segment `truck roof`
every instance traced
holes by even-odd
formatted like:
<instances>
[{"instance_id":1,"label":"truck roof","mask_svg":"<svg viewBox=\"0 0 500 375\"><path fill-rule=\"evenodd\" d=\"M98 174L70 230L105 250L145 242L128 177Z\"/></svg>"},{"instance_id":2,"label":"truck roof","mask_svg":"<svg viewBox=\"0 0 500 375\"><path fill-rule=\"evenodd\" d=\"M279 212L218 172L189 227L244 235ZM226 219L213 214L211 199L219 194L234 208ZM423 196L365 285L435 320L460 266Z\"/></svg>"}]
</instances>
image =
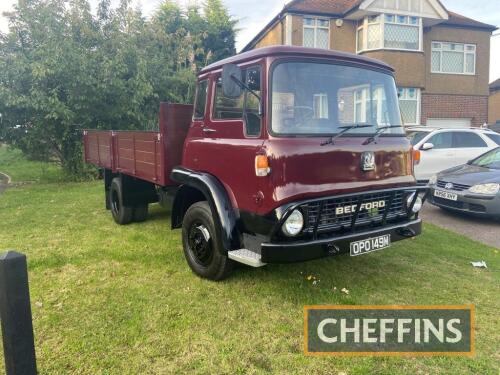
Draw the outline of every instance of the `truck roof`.
<instances>
[{"instance_id":1,"label":"truck roof","mask_svg":"<svg viewBox=\"0 0 500 375\"><path fill-rule=\"evenodd\" d=\"M201 74L221 68L224 64L232 63L236 64L268 56L304 56L312 58L328 58L337 60L364 64L394 72L394 69L389 65L379 60L350 53L331 50L291 46L273 46L255 49L250 51L235 55L231 57L218 61L207 66L200 71Z\"/></svg>"}]
</instances>

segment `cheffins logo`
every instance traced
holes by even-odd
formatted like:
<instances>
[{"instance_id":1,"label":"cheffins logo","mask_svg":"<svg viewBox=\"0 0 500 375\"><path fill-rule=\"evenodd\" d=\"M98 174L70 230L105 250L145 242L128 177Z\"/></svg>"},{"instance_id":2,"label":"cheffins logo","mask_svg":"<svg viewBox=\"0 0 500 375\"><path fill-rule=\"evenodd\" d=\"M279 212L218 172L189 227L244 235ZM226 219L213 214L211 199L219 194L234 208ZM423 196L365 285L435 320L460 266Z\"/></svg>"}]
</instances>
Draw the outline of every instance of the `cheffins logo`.
<instances>
[{"instance_id":1,"label":"cheffins logo","mask_svg":"<svg viewBox=\"0 0 500 375\"><path fill-rule=\"evenodd\" d=\"M472 356L474 352L474 305L464 306L304 306L304 349L306 355L359 356Z\"/></svg>"}]
</instances>

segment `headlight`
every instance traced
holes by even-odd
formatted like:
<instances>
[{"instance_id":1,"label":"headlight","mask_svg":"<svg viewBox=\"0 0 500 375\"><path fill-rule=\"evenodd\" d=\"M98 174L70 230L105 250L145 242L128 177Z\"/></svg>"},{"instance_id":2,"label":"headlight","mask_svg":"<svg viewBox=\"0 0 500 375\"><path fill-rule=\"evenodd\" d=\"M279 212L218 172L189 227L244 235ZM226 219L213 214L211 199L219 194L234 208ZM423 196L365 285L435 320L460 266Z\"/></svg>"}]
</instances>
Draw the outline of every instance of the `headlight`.
<instances>
[{"instance_id":1,"label":"headlight","mask_svg":"<svg viewBox=\"0 0 500 375\"><path fill-rule=\"evenodd\" d=\"M304 224L304 220L303 215L300 210L296 209L295 209L285 222L282 227L282 230L284 234L291 237L295 236L300 233L302 229Z\"/></svg>"},{"instance_id":2,"label":"headlight","mask_svg":"<svg viewBox=\"0 0 500 375\"><path fill-rule=\"evenodd\" d=\"M420 197L418 195L413 206L412 211L413 213L417 213L421 210L423 203L421 198ZM407 199L407 205L408 209L409 209L412 203L416 193L412 193Z\"/></svg>"},{"instance_id":3,"label":"headlight","mask_svg":"<svg viewBox=\"0 0 500 375\"><path fill-rule=\"evenodd\" d=\"M473 193L484 194L495 194L499 192L500 188L500 184L494 183L488 183L486 184L479 184L475 185L470 188L469 187L469 191Z\"/></svg>"},{"instance_id":4,"label":"headlight","mask_svg":"<svg viewBox=\"0 0 500 375\"><path fill-rule=\"evenodd\" d=\"M437 182L437 174L434 175L429 179L428 184L431 185L435 185Z\"/></svg>"}]
</instances>

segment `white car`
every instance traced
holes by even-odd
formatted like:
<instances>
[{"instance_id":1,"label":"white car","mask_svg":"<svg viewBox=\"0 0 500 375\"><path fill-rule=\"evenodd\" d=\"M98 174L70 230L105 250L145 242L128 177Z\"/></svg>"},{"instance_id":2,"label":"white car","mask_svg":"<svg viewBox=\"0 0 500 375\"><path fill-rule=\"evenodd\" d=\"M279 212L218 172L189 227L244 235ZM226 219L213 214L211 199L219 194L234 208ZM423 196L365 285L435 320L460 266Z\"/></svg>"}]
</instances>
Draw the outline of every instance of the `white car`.
<instances>
[{"instance_id":1,"label":"white car","mask_svg":"<svg viewBox=\"0 0 500 375\"><path fill-rule=\"evenodd\" d=\"M461 165L466 163L470 160L500 145L500 134L487 129L477 128L442 128L420 127L408 127L407 133L415 150L420 150L420 161L415 167L415 174L418 181L427 181L434 175L439 172L455 166Z\"/></svg>"}]
</instances>

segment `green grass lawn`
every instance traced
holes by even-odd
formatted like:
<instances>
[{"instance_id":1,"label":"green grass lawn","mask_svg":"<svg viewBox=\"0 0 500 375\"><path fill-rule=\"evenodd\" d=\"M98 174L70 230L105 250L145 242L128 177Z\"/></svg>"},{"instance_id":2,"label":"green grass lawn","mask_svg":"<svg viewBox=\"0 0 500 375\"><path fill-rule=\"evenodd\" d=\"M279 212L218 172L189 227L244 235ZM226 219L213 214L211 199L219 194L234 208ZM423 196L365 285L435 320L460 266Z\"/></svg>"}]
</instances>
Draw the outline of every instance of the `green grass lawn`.
<instances>
[{"instance_id":1,"label":"green grass lawn","mask_svg":"<svg viewBox=\"0 0 500 375\"><path fill-rule=\"evenodd\" d=\"M179 231L169 230L169 213L153 204L149 221L118 227L104 207L102 181L84 183L38 182L8 189L0 198L0 250L15 249L28 255L30 284L38 364L40 374L145 374L182 373L221 374L247 373L362 374L499 374L500 290L498 251L432 225L425 225L425 233L416 239L399 242L387 250L355 258L344 256L291 265L270 265L260 269L239 268L229 280L219 283L203 280L192 274L183 257ZM303 306L314 304L470 304L476 304L476 356L472 358L439 357L425 358L326 358L306 357L303 353ZM0 170L9 174L16 180L45 181L43 174L30 175L40 170L17 155L12 161L11 152L5 149L0 152ZM489 269L474 269L468 262L485 259ZM46 167L53 174L49 181L58 181L59 171ZM306 278L314 275L320 281L316 286ZM349 296L339 292L343 288L349 289Z\"/></svg>"}]
</instances>

